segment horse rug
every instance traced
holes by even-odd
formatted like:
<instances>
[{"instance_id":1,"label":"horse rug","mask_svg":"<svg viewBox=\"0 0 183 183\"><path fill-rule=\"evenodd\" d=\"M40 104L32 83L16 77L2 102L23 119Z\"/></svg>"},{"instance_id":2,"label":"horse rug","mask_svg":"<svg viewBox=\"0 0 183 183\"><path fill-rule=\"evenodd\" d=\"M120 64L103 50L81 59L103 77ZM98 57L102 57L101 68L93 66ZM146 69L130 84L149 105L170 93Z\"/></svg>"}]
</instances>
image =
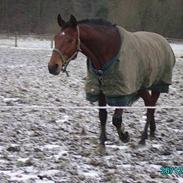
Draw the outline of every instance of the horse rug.
<instances>
[{"instance_id":1,"label":"horse rug","mask_svg":"<svg viewBox=\"0 0 183 183\"><path fill-rule=\"evenodd\" d=\"M89 59L88 62L87 76L85 88L86 94L86 98L91 102L97 101L101 91L106 97L107 103L112 106L124 106L131 105L136 99L136 95L139 90L151 90L160 92L164 92L168 93L169 85L173 84L172 83L172 73L173 67L175 63L175 57L173 52L169 44L166 39L159 35L155 33L147 32L134 32L134 33L126 31L123 27L117 26L121 37L121 48L119 52L115 62L104 72L103 77L102 83L101 85L98 79L98 75L94 71L92 64Z\"/></svg>"}]
</instances>

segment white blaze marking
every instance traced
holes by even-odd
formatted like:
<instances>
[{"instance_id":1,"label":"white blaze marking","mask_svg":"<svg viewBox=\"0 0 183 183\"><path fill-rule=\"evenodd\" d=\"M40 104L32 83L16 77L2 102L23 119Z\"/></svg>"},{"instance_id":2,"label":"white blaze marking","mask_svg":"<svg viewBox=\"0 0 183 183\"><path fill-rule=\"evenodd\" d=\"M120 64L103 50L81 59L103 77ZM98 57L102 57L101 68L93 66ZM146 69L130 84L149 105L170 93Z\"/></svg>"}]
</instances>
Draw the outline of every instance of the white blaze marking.
<instances>
[{"instance_id":1,"label":"white blaze marking","mask_svg":"<svg viewBox=\"0 0 183 183\"><path fill-rule=\"evenodd\" d=\"M65 34L65 32L63 32L60 34L64 36Z\"/></svg>"}]
</instances>

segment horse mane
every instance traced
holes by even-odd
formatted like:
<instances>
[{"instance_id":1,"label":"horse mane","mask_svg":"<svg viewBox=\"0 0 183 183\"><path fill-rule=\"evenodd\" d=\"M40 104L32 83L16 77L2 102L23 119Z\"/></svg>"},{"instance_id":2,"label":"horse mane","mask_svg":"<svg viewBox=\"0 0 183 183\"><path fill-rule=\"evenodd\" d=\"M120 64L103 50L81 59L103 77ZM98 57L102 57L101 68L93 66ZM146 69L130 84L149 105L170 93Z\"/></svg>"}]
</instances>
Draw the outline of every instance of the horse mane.
<instances>
[{"instance_id":1,"label":"horse mane","mask_svg":"<svg viewBox=\"0 0 183 183\"><path fill-rule=\"evenodd\" d=\"M107 26L111 26L109 27L113 26L111 27L115 26L115 25L108 21L100 18L101 19L86 19L78 21L79 24L91 24L96 25Z\"/></svg>"},{"instance_id":2,"label":"horse mane","mask_svg":"<svg viewBox=\"0 0 183 183\"><path fill-rule=\"evenodd\" d=\"M111 23L111 22L108 21L100 18L99 19L95 18L97 19L85 19L78 21L78 24L86 24L91 25L104 26L111 27L115 27L116 25ZM71 26L70 22L66 22L62 29L66 28Z\"/></svg>"}]
</instances>

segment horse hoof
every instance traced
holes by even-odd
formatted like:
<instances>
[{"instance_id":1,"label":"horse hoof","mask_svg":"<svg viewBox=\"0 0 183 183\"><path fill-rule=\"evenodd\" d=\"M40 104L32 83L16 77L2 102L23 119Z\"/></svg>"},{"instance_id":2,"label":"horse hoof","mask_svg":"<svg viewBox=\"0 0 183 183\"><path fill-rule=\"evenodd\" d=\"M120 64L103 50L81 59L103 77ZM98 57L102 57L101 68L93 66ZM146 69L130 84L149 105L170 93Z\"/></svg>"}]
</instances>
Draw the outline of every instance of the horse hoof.
<instances>
[{"instance_id":1,"label":"horse hoof","mask_svg":"<svg viewBox=\"0 0 183 183\"><path fill-rule=\"evenodd\" d=\"M145 139L141 139L139 142L139 145L145 145Z\"/></svg>"},{"instance_id":2,"label":"horse hoof","mask_svg":"<svg viewBox=\"0 0 183 183\"><path fill-rule=\"evenodd\" d=\"M150 132L150 136L151 138L155 138L155 132Z\"/></svg>"},{"instance_id":3,"label":"horse hoof","mask_svg":"<svg viewBox=\"0 0 183 183\"><path fill-rule=\"evenodd\" d=\"M130 137L128 132L125 132L122 136L121 138L122 142L126 143L129 142L130 138Z\"/></svg>"},{"instance_id":4,"label":"horse hoof","mask_svg":"<svg viewBox=\"0 0 183 183\"><path fill-rule=\"evenodd\" d=\"M158 138L155 136L155 134L151 135L150 136L150 140L154 140Z\"/></svg>"},{"instance_id":5,"label":"horse hoof","mask_svg":"<svg viewBox=\"0 0 183 183\"><path fill-rule=\"evenodd\" d=\"M148 134L144 134L144 138L147 139L148 139Z\"/></svg>"},{"instance_id":6,"label":"horse hoof","mask_svg":"<svg viewBox=\"0 0 183 183\"><path fill-rule=\"evenodd\" d=\"M105 155L106 153L106 149L104 144L99 144L97 149L96 153L100 155Z\"/></svg>"},{"instance_id":7,"label":"horse hoof","mask_svg":"<svg viewBox=\"0 0 183 183\"><path fill-rule=\"evenodd\" d=\"M99 139L100 139L100 144L105 145L105 142L108 140L106 136L103 137L102 135Z\"/></svg>"}]
</instances>

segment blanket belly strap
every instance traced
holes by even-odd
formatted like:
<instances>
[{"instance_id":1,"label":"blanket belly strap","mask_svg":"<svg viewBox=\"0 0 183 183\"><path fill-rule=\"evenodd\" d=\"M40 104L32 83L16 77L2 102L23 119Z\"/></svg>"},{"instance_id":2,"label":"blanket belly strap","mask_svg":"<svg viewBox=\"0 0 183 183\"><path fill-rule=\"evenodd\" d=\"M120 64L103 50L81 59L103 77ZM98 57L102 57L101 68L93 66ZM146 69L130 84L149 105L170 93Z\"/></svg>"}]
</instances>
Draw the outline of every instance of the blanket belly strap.
<instances>
[{"instance_id":1,"label":"blanket belly strap","mask_svg":"<svg viewBox=\"0 0 183 183\"><path fill-rule=\"evenodd\" d=\"M137 94L130 94L132 95L120 96L106 96L106 100L108 105L113 106L130 106L139 98ZM97 102L99 98L99 95L86 94L86 99L92 103Z\"/></svg>"}]
</instances>

